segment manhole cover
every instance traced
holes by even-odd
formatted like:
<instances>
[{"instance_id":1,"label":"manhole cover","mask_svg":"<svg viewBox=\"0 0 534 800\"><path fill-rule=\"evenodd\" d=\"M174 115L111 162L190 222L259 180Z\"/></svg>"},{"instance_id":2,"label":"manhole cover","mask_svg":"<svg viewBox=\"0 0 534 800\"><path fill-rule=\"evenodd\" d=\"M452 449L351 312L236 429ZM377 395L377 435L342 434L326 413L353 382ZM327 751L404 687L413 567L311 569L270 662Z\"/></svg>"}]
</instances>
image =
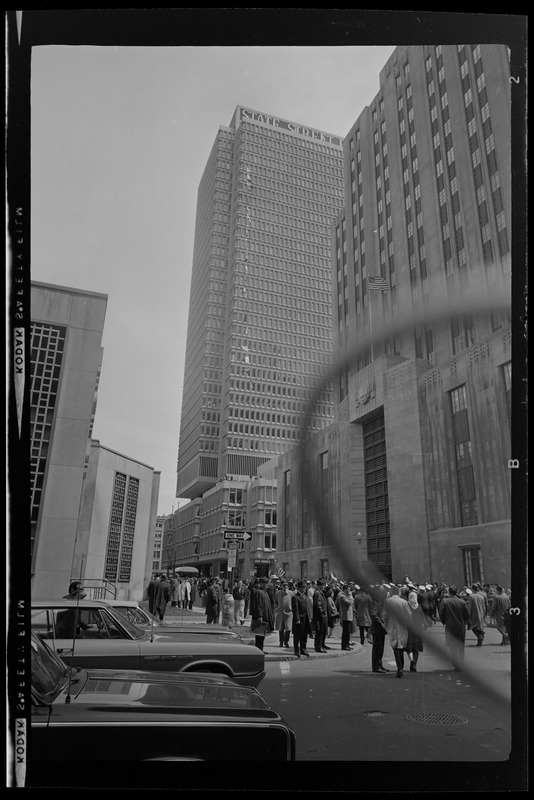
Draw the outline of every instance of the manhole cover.
<instances>
[{"instance_id":1,"label":"manhole cover","mask_svg":"<svg viewBox=\"0 0 534 800\"><path fill-rule=\"evenodd\" d=\"M456 726L465 724L469 721L466 718L444 714L435 714L423 713L421 714L407 715L406 719L413 722L422 724L431 725Z\"/></svg>"}]
</instances>

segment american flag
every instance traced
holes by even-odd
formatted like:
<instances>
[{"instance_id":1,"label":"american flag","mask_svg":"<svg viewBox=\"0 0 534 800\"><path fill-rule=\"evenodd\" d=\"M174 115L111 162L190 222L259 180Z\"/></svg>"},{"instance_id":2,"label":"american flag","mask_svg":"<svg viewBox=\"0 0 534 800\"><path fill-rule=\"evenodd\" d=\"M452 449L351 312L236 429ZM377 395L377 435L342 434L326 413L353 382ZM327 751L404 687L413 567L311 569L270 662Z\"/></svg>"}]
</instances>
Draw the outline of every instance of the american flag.
<instances>
[{"instance_id":1,"label":"american flag","mask_svg":"<svg viewBox=\"0 0 534 800\"><path fill-rule=\"evenodd\" d=\"M380 276L368 276L368 289L371 290L388 291L390 287L388 281L384 278Z\"/></svg>"}]
</instances>

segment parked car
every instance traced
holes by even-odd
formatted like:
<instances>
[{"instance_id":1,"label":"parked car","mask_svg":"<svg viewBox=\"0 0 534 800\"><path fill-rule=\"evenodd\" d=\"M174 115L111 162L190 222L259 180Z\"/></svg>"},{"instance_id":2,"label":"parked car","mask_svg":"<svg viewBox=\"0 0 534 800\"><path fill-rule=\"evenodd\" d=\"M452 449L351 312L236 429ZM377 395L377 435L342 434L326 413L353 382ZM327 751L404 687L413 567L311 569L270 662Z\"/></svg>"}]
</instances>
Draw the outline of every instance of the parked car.
<instances>
[{"instance_id":1,"label":"parked car","mask_svg":"<svg viewBox=\"0 0 534 800\"><path fill-rule=\"evenodd\" d=\"M179 616L170 616L164 621L155 620L137 601L129 600L106 599L106 603L124 615L130 622L147 631L155 630L158 635L173 638L174 634L180 634L180 640L186 640L190 636L196 637L201 636L217 637L217 640L243 641L243 637L239 632L221 624L206 624L205 619L201 614L198 622L189 622L181 620Z\"/></svg>"},{"instance_id":2,"label":"parked car","mask_svg":"<svg viewBox=\"0 0 534 800\"><path fill-rule=\"evenodd\" d=\"M295 734L276 711L269 708L257 690L250 687L239 687L230 679L221 676L143 671L69 668L38 635L31 633L31 684L32 706L30 747L26 786L50 786L139 787L152 778L162 777L161 768L168 761L295 760ZM174 781L180 780L179 768L174 768ZM150 770L150 762L157 762L157 770Z\"/></svg>"},{"instance_id":3,"label":"parked car","mask_svg":"<svg viewBox=\"0 0 534 800\"><path fill-rule=\"evenodd\" d=\"M162 634L143 630L130 622L105 601L57 599L59 600L32 600L31 621L32 630L44 638L68 666L111 669L145 669L178 672L198 671L221 674L233 679L237 684L257 687L265 675L265 656L257 647L245 647L241 642L210 639L198 636L187 641L171 641Z\"/></svg>"}]
</instances>

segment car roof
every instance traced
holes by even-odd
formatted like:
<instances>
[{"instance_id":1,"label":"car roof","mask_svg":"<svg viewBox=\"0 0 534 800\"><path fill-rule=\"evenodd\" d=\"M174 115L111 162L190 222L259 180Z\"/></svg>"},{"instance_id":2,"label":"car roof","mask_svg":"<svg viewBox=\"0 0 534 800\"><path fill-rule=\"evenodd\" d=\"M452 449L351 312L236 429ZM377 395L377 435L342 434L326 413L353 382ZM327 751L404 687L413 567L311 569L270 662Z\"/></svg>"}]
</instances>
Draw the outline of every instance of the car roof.
<instances>
[{"instance_id":1,"label":"car roof","mask_svg":"<svg viewBox=\"0 0 534 800\"><path fill-rule=\"evenodd\" d=\"M192 679L184 680L179 673L156 673L140 671L123 671L87 669L88 680L75 698L72 709L66 708L60 695L54 706L54 722L58 721L57 711L64 711L68 717L76 713L76 708L87 706L92 717L103 711L109 722L111 708L114 722L120 719L121 708L129 722L132 718L132 712L138 711L144 722L148 714L165 712L165 722L169 721L171 715L186 712L188 716L208 718L226 717L255 718L274 721L280 718L279 714L270 707L254 687L241 687L229 679L219 679L212 676L195 674ZM67 694L69 690L66 686L62 696Z\"/></svg>"},{"instance_id":2,"label":"car roof","mask_svg":"<svg viewBox=\"0 0 534 800\"><path fill-rule=\"evenodd\" d=\"M89 677L96 680L131 681L138 681L152 683L171 683L193 685L204 684L215 685L222 685L252 693L258 693L254 687L237 685L233 679L225 675L207 672L171 672L146 670L112 669L90 667L85 669Z\"/></svg>"},{"instance_id":3,"label":"car roof","mask_svg":"<svg viewBox=\"0 0 534 800\"><path fill-rule=\"evenodd\" d=\"M36 599L31 601L32 608L64 607L94 608L95 606L102 607L110 607L110 605L107 601L101 600L75 600L60 598L56 598L52 599Z\"/></svg>"},{"instance_id":4,"label":"car roof","mask_svg":"<svg viewBox=\"0 0 534 800\"><path fill-rule=\"evenodd\" d=\"M114 607L118 606L125 607L136 607L134 608L140 607L138 601L132 600L108 599L106 599L105 602Z\"/></svg>"}]
</instances>

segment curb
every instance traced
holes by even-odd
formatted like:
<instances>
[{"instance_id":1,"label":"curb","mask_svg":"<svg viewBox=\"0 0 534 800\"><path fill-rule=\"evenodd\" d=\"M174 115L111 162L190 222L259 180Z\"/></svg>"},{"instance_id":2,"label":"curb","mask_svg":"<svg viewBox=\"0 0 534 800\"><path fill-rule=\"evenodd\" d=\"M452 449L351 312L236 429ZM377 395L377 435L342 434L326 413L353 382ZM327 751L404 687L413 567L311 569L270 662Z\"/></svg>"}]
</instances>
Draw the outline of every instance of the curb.
<instances>
[{"instance_id":1,"label":"curb","mask_svg":"<svg viewBox=\"0 0 534 800\"><path fill-rule=\"evenodd\" d=\"M310 660L319 660L343 657L359 652L364 649L360 644L355 644L351 652L339 650L326 653L318 653L313 650L309 650ZM268 650L265 654L265 661L268 662L286 662L284 661L295 662L299 659L292 653L279 655L275 653L271 654ZM305 657L302 661L306 663L307 659ZM266 645L269 647L273 645Z\"/></svg>"},{"instance_id":2,"label":"curb","mask_svg":"<svg viewBox=\"0 0 534 800\"><path fill-rule=\"evenodd\" d=\"M278 639L278 632L275 631L266 637L264 646L265 662L271 662L298 661L297 656L294 656L292 639L290 644L290 648L279 648ZM352 651L348 652L337 648L325 653L319 653L314 651L313 646L313 640L310 638L308 649L310 660L319 660L336 658L348 656L355 653L361 652L364 648L360 643L354 643ZM304 658L303 663L309 660ZM251 633L251 639L255 638ZM245 630L250 629L245 626ZM340 640L338 640L340 649Z\"/></svg>"},{"instance_id":3,"label":"curb","mask_svg":"<svg viewBox=\"0 0 534 800\"><path fill-rule=\"evenodd\" d=\"M266 662L294 662L298 660L292 649L292 642L287 653L271 652L279 649L277 631L266 636L264 653ZM175 617L181 616L184 621L194 621L202 624L201 616L206 616L204 607L193 606L192 610L168 607L165 616L166 622ZM327 653L317 653L313 649L309 650L311 660L317 660L337 658L360 652L365 648L360 644L355 643L351 652L343 651L337 649ZM228 625L229 629L237 631L245 638L250 637L250 643L254 640L254 636L250 631L250 620L246 620L244 625ZM140 605L148 608L148 601L141 601Z\"/></svg>"}]
</instances>

